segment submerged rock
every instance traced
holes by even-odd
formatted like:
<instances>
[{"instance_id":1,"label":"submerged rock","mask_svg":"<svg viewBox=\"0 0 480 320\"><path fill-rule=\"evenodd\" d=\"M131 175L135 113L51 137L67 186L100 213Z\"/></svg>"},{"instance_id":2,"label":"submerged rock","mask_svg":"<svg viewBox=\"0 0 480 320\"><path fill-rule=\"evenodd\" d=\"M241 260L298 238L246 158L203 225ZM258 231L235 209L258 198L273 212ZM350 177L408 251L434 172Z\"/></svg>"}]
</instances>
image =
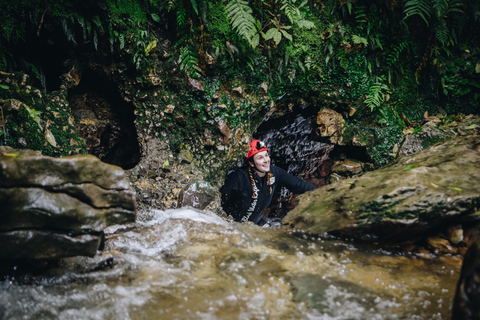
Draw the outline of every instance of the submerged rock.
<instances>
[{"instance_id":1,"label":"submerged rock","mask_svg":"<svg viewBox=\"0 0 480 320\"><path fill-rule=\"evenodd\" d=\"M403 157L387 167L367 173L362 176L347 180L342 180L297 197L300 204L282 220L286 223L314 234L330 233L358 240L374 240L399 241L412 238L445 223L452 225L467 222L471 224L480 219L480 182L480 136L468 136L454 138L445 142L437 144L419 153Z\"/></svg>"},{"instance_id":2,"label":"submerged rock","mask_svg":"<svg viewBox=\"0 0 480 320\"><path fill-rule=\"evenodd\" d=\"M178 199L178 208L188 206L199 209L203 210L218 197L218 190L205 181L199 180L195 180L180 191Z\"/></svg>"},{"instance_id":3,"label":"submerged rock","mask_svg":"<svg viewBox=\"0 0 480 320\"><path fill-rule=\"evenodd\" d=\"M43 156L38 152L17 150L7 147L0 147L0 238L5 245L0 249L0 259L55 259L78 255L93 256L101 245L103 236L103 229L109 225L134 221L136 206L134 193L122 169L102 162L98 158L89 155L55 158Z\"/></svg>"}]
</instances>

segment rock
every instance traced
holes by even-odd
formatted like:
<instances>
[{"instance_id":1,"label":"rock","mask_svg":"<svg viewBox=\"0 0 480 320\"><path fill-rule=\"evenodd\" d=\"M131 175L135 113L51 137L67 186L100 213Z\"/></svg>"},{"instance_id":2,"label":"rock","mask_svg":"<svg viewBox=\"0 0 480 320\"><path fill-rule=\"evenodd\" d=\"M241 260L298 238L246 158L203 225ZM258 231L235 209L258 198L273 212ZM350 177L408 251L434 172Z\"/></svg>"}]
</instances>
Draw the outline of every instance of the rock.
<instances>
[{"instance_id":1,"label":"rock","mask_svg":"<svg viewBox=\"0 0 480 320\"><path fill-rule=\"evenodd\" d=\"M191 164L194 158L193 154L188 150L183 149L183 150L180 151L177 157L179 163L184 163Z\"/></svg>"},{"instance_id":2,"label":"rock","mask_svg":"<svg viewBox=\"0 0 480 320\"><path fill-rule=\"evenodd\" d=\"M81 71L76 68L77 67L72 67L69 71L61 76L61 78L64 83L67 87L72 87L77 86L80 82L82 77L81 75Z\"/></svg>"},{"instance_id":3,"label":"rock","mask_svg":"<svg viewBox=\"0 0 480 320\"><path fill-rule=\"evenodd\" d=\"M428 122L422 129L419 133L410 135L406 135L404 141L401 146L398 152L399 157L411 154L416 153L434 144L451 138L454 135L449 135L440 129L427 125L433 122Z\"/></svg>"},{"instance_id":4,"label":"rock","mask_svg":"<svg viewBox=\"0 0 480 320\"><path fill-rule=\"evenodd\" d=\"M263 82L260 86L261 92L265 94L268 92L268 84L265 82Z\"/></svg>"},{"instance_id":5,"label":"rock","mask_svg":"<svg viewBox=\"0 0 480 320\"><path fill-rule=\"evenodd\" d=\"M480 143L480 136L468 136L455 138L433 146L419 153L403 157L387 167L370 172L354 179L343 180L307 193L298 197L299 205L284 218L284 222L313 234L329 233L360 240L370 241L374 240L395 241L410 238L414 235L422 235L428 230L447 222L452 226L466 221L473 223L480 219L479 205L480 197L480 152L477 147Z\"/></svg>"},{"instance_id":6,"label":"rock","mask_svg":"<svg viewBox=\"0 0 480 320\"><path fill-rule=\"evenodd\" d=\"M451 243L456 245L463 241L464 237L464 233L461 225L459 223L458 225L454 225L449 227L447 230L447 234L448 238Z\"/></svg>"},{"instance_id":7,"label":"rock","mask_svg":"<svg viewBox=\"0 0 480 320\"><path fill-rule=\"evenodd\" d=\"M233 136L225 120L220 120L218 123L218 129L221 135L220 138L223 144L229 144L231 141Z\"/></svg>"},{"instance_id":8,"label":"rock","mask_svg":"<svg viewBox=\"0 0 480 320\"><path fill-rule=\"evenodd\" d=\"M218 195L218 190L205 181L199 180L195 180L180 191L178 198L177 208L188 206L202 210L206 208Z\"/></svg>"},{"instance_id":9,"label":"rock","mask_svg":"<svg viewBox=\"0 0 480 320\"><path fill-rule=\"evenodd\" d=\"M7 147L0 147L0 221L0 239L9 244L0 248L0 259L55 259L78 255L94 256L101 241L103 229L109 225L134 221L136 208L135 195L122 169L102 162L94 156L86 155L58 158L42 156L39 152L17 150Z\"/></svg>"},{"instance_id":10,"label":"rock","mask_svg":"<svg viewBox=\"0 0 480 320\"><path fill-rule=\"evenodd\" d=\"M4 102L2 106L5 111L16 110L14 111L19 111L21 107L24 104L20 101L15 99L9 99Z\"/></svg>"},{"instance_id":11,"label":"rock","mask_svg":"<svg viewBox=\"0 0 480 320\"><path fill-rule=\"evenodd\" d=\"M342 135L344 128L345 121L341 115L337 112L333 110L324 108L317 113L316 121L319 126L317 129L317 135L328 138L330 142L334 144L338 144L342 145Z\"/></svg>"},{"instance_id":12,"label":"rock","mask_svg":"<svg viewBox=\"0 0 480 320\"><path fill-rule=\"evenodd\" d=\"M239 96L242 96L243 92L243 88L239 86L237 87L232 88L232 92Z\"/></svg>"},{"instance_id":13,"label":"rock","mask_svg":"<svg viewBox=\"0 0 480 320\"><path fill-rule=\"evenodd\" d=\"M475 242L470 246L465 255L458 282L452 308L452 320L465 320L480 319L480 238L477 238Z\"/></svg>"},{"instance_id":14,"label":"rock","mask_svg":"<svg viewBox=\"0 0 480 320\"><path fill-rule=\"evenodd\" d=\"M146 78L146 83L152 86L157 86L161 85L162 81L160 77L156 75L152 74L149 74Z\"/></svg>"},{"instance_id":15,"label":"rock","mask_svg":"<svg viewBox=\"0 0 480 320\"><path fill-rule=\"evenodd\" d=\"M205 52L205 58L206 62L208 65L212 65L213 66L216 62L216 58L215 54L210 54L207 52Z\"/></svg>"},{"instance_id":16,"label":"rock","mask_svg":"<svg viewBox=\"0 0 480 320\"><path fill-rule=\"evenodd\" d=\"M332 169L334 173L335 173L341 176L345 176L350 177L359 174L363 169L362 164L361 164L357 162L346 159L344 160L335 162Z\"/></svg>"},{"instance_id":17,"label":"rock","mask_svg":"<svg viewBox=\"0 0 480 320\"><path fill-rule=\"evenodd\" d=\"M439 236L432 236L427 238L427 244L434 250L430 250L437 253L445 253L456 254L458 250L457 249L456 247L452 246L452 245L449 240Z\"/></svg>"},{"instance_id":18,"label":"rock","mask_svg":"<svg viewBox=\"0 0 480 320\"><path fill-rule=\"evenodd\" d=\"M168 105L167 105L164 111L165 113L169 113L169 114L173 113L173 112L175 108L175 106L171 104L170 104Z\"/></svg>"},{"instance_id":19,"label":"rock","mask_svg":"<svg viewBox=\"0 0 480 320\"><path fill-rule=\"evenodd\" d=\"M62 234L57 231L37 230L17 230L15 231L0 232L0 239L3 248L0 251L0 256L4 259L18 259L41 260L48 260L76 256L89 256L93 257L101 245L103 240L99 233L94 235L88 234L72 236L66 234Z\"/></svg>"},{"instance_id":20,"label":"rock","mask_svg":"<svg viewBox=\"0 0 480 320\"><path fill-rule=\"evenodd\" d=\"M200 91L204 91L204 86L206 85L202 82L193 78L188 78L188 82L189 82L193 89Z\"/></svg>"},{"instance_id":21,"label":"rock","mask_svg":"<svg viewBox=\"0 0 480 320\"><path fill-rule=\"evenodd\" d=\"M177 123L181 125L185 125L186 121L185 117L182 115L179 114L175 116L175 119Z\"/></svg>"}]
</instances>

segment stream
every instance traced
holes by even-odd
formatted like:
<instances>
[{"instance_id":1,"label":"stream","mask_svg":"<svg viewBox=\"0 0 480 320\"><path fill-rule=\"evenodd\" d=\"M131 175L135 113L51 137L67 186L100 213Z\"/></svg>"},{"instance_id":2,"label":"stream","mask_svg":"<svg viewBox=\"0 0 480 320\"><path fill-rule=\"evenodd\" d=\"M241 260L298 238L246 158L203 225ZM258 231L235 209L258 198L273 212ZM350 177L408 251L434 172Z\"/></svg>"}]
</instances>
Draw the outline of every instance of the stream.
<instances>
[{"instance_id":1,"label":"stream","mask_svg":"<svg viewBox=\"0 0 480 320\"><path fill-rule=\"evenodd\" d=\"M135 224L111 226L105 230L107 239L105 251L93 258L81 257L65 259L39 275L30 274L4 280L0 284L0 319L254 319L450 319L450 312L460 266L441 259L422 259L391 252L380 247L360 245L326 237L311 237L289 227L274 229L264 229L254 225L228 222L213 214L183 208L169 211L147 210L139 211Z\"/></svg>"}]
</instances>

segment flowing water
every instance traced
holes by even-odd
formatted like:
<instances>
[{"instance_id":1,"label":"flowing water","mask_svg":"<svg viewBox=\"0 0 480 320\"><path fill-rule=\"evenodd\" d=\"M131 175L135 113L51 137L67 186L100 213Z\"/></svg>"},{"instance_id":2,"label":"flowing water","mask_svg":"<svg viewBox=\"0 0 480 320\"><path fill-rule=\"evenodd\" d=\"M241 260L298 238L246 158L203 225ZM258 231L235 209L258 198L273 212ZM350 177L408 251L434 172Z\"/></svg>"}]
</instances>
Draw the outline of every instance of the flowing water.
<instances>
[{"instance_id":1,"label":"flowing water","mask_svg":"<svg viewBox=\"0 0 480 320\"><path fill-rule=\"evenodd\" d=\"M364 247L343 241L321 237L311 237L286 227L278 229L263 229L258 226L228 222L211 213L204 213L188 209L166 211L148 210L139 212L136 224L107 228L107 241L104 253L93 258L80 257L67 259L41 275L25 275L22 280L10 278L0 283L0 319L239 319L449 319L450 310L459 273L459 267L439 259L433 261L407 257L369 246Z\"/></svg>"}]
</instances>

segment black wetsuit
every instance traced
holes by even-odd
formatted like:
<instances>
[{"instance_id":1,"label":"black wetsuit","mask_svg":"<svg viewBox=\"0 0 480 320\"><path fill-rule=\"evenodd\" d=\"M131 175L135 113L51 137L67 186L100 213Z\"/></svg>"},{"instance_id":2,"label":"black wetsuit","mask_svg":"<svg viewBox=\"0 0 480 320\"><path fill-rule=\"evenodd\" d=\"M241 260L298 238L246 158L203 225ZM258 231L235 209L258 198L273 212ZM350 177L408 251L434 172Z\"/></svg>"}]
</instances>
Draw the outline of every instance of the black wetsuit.
<instances>
[{"instance_id":1,"label":"black wetsuit","mask_svg":"<svg viewBox=\"0 0 480 320\"><path fill-rule=\"evenodd\" d=\"M273 176L268 182L266 174L264 177L259 177L256 172L252 169L252 175L254 179L256 189L255 191L256 197L253 197L253 191L247 167L240 168L227 176L225 183L220 190L222 194L222 206L225 212L233 217L235 221L241 222L248 221L252 221L257 224L263 226L266 222L262 217L262 213L269 205L272 199L276 186L285 187L292 192L296 194L301 194L307 191L315 189L315 187L301 179L290 174L282 169L272 165L269 170Z\"/></svg>"}]
</instances>

